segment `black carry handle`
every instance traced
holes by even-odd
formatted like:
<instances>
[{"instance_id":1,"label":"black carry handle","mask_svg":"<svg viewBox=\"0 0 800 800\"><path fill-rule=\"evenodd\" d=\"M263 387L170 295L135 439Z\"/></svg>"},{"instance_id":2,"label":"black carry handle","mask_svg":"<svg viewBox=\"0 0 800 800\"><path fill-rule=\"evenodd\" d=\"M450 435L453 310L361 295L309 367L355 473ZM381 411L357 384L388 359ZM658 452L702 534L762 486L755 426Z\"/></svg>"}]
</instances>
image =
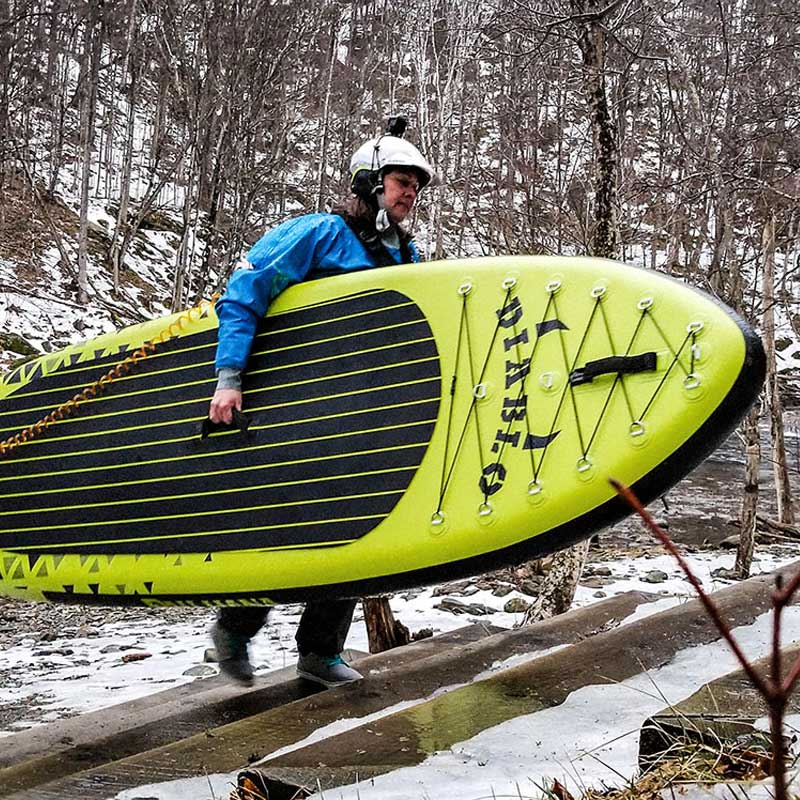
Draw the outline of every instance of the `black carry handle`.
<instances>
[{"instance_id":1,"label":"black carry handle","mask_svg":"<svg viewBox=\"0 0 800 800\"><path fill-rule=\"evenodd\" d=\"M655 352L648 352L633 356L614 356L588 362L584 367L575 369L569 377L570 384L574 386L590 382L596 377L605 374L631 374L646 371L652 371L656 370L657 356Z\"/></svg>"},{"instance_id":2,"label":"black carry handle","mask_svg":"<svg viewBox=\"0 0 800 800\"><path fill-rule=\"evenodd\" d=\"M206 439L211 433L230 430L236 428L242 432L246 432L250 423L250 419L235 407L232 412L232 421L230 424L226 423L218 423L212 422L210 418L206 417L203 421L201 428L201 439Z\"/></svg>"}]
</instances>

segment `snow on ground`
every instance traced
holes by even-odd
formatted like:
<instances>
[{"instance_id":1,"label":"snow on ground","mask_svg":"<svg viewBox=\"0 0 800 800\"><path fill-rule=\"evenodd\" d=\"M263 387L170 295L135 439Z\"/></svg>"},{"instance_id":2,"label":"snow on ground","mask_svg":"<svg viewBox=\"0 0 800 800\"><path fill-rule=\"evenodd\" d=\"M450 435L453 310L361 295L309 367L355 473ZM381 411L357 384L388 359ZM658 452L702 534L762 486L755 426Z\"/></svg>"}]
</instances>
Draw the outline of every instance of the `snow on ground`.
<instances>
[{"instance_id":1,"label":"snow on ground","mask_svg":"<svg viewBox=\"0 0 800 800\"><path fill-rule=\"evenodd\" d=\"M392 800L457 796L465 800L508 796L524 799L542 796L536 787L555 777L576 792L587 785L618 785L636 772L637 731L645 717L689 695L703 683L737 667L724 644L686 649L664 668L615 685L590 686L573 693L562 705L501 724L430 758L422 765L376 778L372 783L326 791L318 800ZM31 717L22 714L2 735L13 736L13 731L58 717L84 713L197 679L193 673L215 674L216 667L202 662L213 612L209 611L173 623L167 614L104 625L92 636L56 638L44 643L24 638L0 653L0 673L13 668L19 680L0 688L0 707L12 703L22 709L30 699ZM575 603L582 606L631 589L656 592L664 597L641 607L626 622L655 613L690 597L693 592L670 556L649 556L615 561L592 561L593 571L608 567L602 590L581 586ZM476 618L435 608L442 598L429 589L396 595L391 602L396 615L414 632L427 627L441 633L475 621L511 628L521 617L501 611L505 602L519 592L499 598L486 589L461 598L463 602L483 604L498 611ZM259 673L292 665L296 658L294 635L301 606L276 608L268 625L253 642L253 659ZM145 796L157 800L226 798L236 774L229 774L143 787L116 796L121 800ZM706 552L690 555L692 565L710 591L728 583L711 578L713 570L732 566L733 554ZM749 654L761 656L768 646L770 621L766 616L736 633ZM753 572L766 572L797 557L794 547L761 551ZM335 722L293 747L300 747L408 706L404 704L368 718ZM791 609L785 617L785 641L800 640L800 609ZM354 649L367 650L365 627L357 616L346 645ZM514 666L530 656L495 664L486 674ZM641 579L657 571L665 573L656 584ZM143 660L122 661L125 655L150 654ZM440 693L458 687L441 687Z\"/></svg>"},{"instance_id":2,"label":"snow on ground","mask_svg":"<svg viewBox=\"0 0 800 800\"><path fill-rule=\"evenodd\" d=\"M0 706L14 703L20 710L29 699L29 717L23 712L4 730L0 730L0 738L33 725L118 704L164 689L217 673L216 667L203 661L214 613L200 612L189 620L173 621L167 613L99 626L43 641L31 634L0 650L0 674L15 674L16 681L5 681L0 688ZM483 605L496 612L478 617L467 614L458 615L435 607L445 597L433 595L434 588L398 594L391 600L394 613L413 633L427 628L439 634L478 621L509 629L520 622L523 616L501 611L508 599L525 596L515 591L501 598L484 589L459 599L466 603ZM593 562L594 570L605 565L613 572L601 593L607 597L631 590L661 593L665 600L642 606L633 619L652 614L693 595L675 562L667 555L612 562ZM252 658L258 674L294 665L297 657L294 635L302 605L276 607L266 628L252 641ZM720 567L732 567L733 554L697 553L691 558L698 577L712 590L729 582L713 580L710 573ZM358 610L346 646L364 652L368 650L366 631ZM793 560L794 555L764 552L754 566L754 573L772 571L777 565ZM575 607L582 607L602 599L597 589L580 586L576 595ZM669 576L658 584L648 583L642 577L659 570Z\"/></svg>"},{"instance_id":3,"label":"snow on ground","mask_svg":"<svg viewBox=\"0 0 800 800\"><path fill-rule=\"evenodd\" d=\"M169 611L163 614L104 625L95 629L90 625L71 633L42 641L32 634L0 650L0 675L13 675L15 680L6 679L0 687L0 708L14 704L20 714L0 732L0 738L34 725L123 703L172 686L176 686L217 673L216 665L204 664L204 652L209 647L208 632L214 618L214 611L200 612L188 621L171 621ZM426 628L441 634L482 618L497 626L511 628L522 616L500 611L480 618L457 615L433 607L444 598L432 596L433 589L396 596L392 602L396 615L413 633ZM258 674L294 665L298 657L294 637L302 605L276 607L267 626L253 641L250 654ZM358 610L346 646L366 653L368 649L366 630ZM468 597L469 603L480 603L496 608L519 593L511 593L501 600L486 590Z\"/></svg>"},{"instance_id":4,"label":"snow on ground","mask_svg":"<svg viewBox=\"0 0 800 800\"><path fill-rule=\"evenodd\" d=\"M539 797L538 789L557 779L576 795L585 788L623 785L636 772L639 728L645 718L691 695L701 684L738 668L734 656L722 642L681 651L667 666L616 684L586 687L572 693L563 704L529 715L521 716L487 730L449 750L435 754L418 767L401 769L363 784L325 792L324 800L408 800L412 798L458 797L467 800L496 797ZM771 617L767 613L753 624L734 631L748 656L761 657L770 647ZM800 609L793 609L785 616L784 641L800 640Z\"/></svg>"},{"instance_id":5,"label":"snow on ground","mask_svg":"<svg viewBox=\"0 0 800 800\"><path fill-rule=\"evenodd\" d=\"M487 730L447 751L435 754L418 767L402 769L376 778L369 783L325 792L324 800L403 800L449 796L472 800L497 797L540 797L538 789L550 785L555 778L576 796L587 787L621 786L637 771L638 733L644 719L689 696L702 684L737 668L737 662L727 646L720 642L681 651L667 666L617 684L585 687L572 693L563 704L533 714L521 716ZM769 650L772 620L765 614L752 625L736 629L735 635L748 656L758 658ZM793 609L785 616L784 641L800 640L800 609Z\"/></svg>"}]
</instances>

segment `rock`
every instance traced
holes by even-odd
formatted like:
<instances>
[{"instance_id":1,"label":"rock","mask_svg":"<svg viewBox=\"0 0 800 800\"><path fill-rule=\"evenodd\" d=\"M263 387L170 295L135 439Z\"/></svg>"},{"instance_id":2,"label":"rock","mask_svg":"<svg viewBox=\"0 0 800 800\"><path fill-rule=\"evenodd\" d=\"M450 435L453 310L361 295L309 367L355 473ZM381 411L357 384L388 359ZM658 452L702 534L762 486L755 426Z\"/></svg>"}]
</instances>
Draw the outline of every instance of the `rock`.
<instances>
[{"instance_id":1,"label":"rock","mask_svg":"<svg viewBox=\"0 0 800 800\"><path fill-rule=\"evenodd\" d=\"M434 606L434 608L450 612L456 614L466 613L466 605L460 601L452 598L444 598L443 600Z\"/></svg>"},{"instance_id":2,"label":"rock","mask_svg":"<svg viewBox=\"0 0 800 800\"><path fill-rule=\"evenodd\" d=\"M740 536L738 533L727 537L719 543L719 547L723 549L738 549L740 541Z\"/></svg>"},{"instance_id":3,"label":"rock","mask_svg":"<svg viewBox=\"0 0 800 800\"><path fill-rule=\"evenodd\" d=\"M212 667L208 666L205 664L198 664L184 671L181 675L192 677L208 677L217 674L217 671Z\"/></svg>"},{"instance_id":4,"label":"rock","mask_svg":"<svg viewBox=\"0 0 800 800\"><path fill-rule=\"evenodd\" d=\"M495 614L499 610L479 603L466 604L467 613L471 615L480 616Z\"/></svg>"},{"instance_id":5,"label":"rock","mask_svg":"<svg viewBox=\"0 0 800 800\"><path fill-rule=\"evenodd\" d=\"M662 571L658 570L650 570L642 579L643 582L654 584L665 582L668 578L668 574Z\"/></svg>"},{"instance_id":6,"label":"rock","mask_svg":"<svg viewBox=\"0 0 800 800\"><path fill-rule=\"evenodd\" d=\"M726 580L737 580L737 574L735 570L731 568L720 567L711 571L711 577Z\"/></svg>"},{"instance_id":7,"label":"rock","mask_svg":"<svg viewBox=\"0 0 800 800\"><path fill-rule=\"evenodd\" d=\"M52 649L44 649L35 651L33 654L40 657L45 656L59 655L62 656L69 656L74 654L74 650L67 648L56 648Z\"/></svg>"},{"instance_id":8,"label":"rock","mask_svg":"<svg viewBox=\"0 0 800 800\"><path fill-rule=\"evenodd\" d=\"M31 344L16 333L4 333L0 335L0 349L4 350L8 350L18 355L27 357L39 355L39 351Z\"/></svg>"},{"instance_id":9,"label":"rock","mask_svg":"<svg viewBox=\"0 0 800 800\"><path fill-rule=\"evenodd\" d=\"M584 574L588 576L605 576L609 577L612 576L612 572L610 568L606 566L595 566L589 565L584 569Z\"/></svg>"},{"instance_id":10,"label":"rock","mask_svg":"<svg viewBox=\"0 0 800 800\"><path fill-rule=\"evenodd\" d=\"M463 596L472 585L471 581L466 581L454 582L436 587L431 595L435 597L454 594Z\"/></svg>"},{"instance_id":11,"label":"rock","mask_svg":"<svg viewBox=\"0 0 800 800\"><path fill-rule=\"evenodd\" d=\"M518 584L518 589L523 593L530 596L537 596L540 592L542 579L540 578L531 577L523 580Z\"/></svg>"},{"instance_id":12,"label":"rock","mask_svg":"<svg viewBox=\"0 0 800 800\"><path fill-rule=\"evenodd\" d=\"M605 598L607 595L607 593L603 591L598 591L593 593L593 597L600 598Z\"/></svg>"},{"instance_id":13,"label":"rock","mask_svg":"<svg viewBox=\"0 0 800 800\"><path fill-rule=\"evenodd\" d=\"M433 628L422 628L416 632L411 635L412 641L418 641L427 638L431 638L434 634Z\"/></svg>"},{"instance_id":14,"label":"rock","mask_svg":"<svg viewBox=\"0 0 800 800\"><path fill-rule=\"evenodd\" d=\"M513 591L515 587L506 584L495 586L492 590L492 594L497 597L503 597L507 595Z\"/></svg>"},{"instance_id":15,"label":"rock","mask_svg":"<svg viewBox=\"0 0 800 800\"><path fill-rule=\"evenodd\" d=\"M507 613L525 613L530 607L532 604L518 597L514 597L506 602L503 609Z\"/></svg>"},{"instance_id":16,"label":"rock","mask_svg":"<svg viewBox=\"0 0 800 800\"><path fill-rule=\"evenodd\" d=\"M588 588L600 588L603 586L608 585L611 581L602 577L596 576L589 576L581 579L580 584Z\"/></svg>"},{"instance_id":17,"label":"rock","mask_svg":"<svg viewBox=\"0 0 800 800\"><path fill-rule=\"evenodd\" d=\"M122 658L123 663L129 663L146 659L152 657L152 654L143 652L138 652L136 653L126 653Z\"/></svg>"},{"instance_id":18,"label":"rock","mask_svg":"<svg viewBox=\"0 0 800 800\"><path fill-rule=\"evenodd\" d=\"M217 663L218 659L217 652L215 648L207 648L204 652L203 660L207 663Z\"/></svg>"},{"instance_id":19,"label":"rock","mask_svg":"<svg viewBox=\"0 0 800 800\"><path fill-rule=\"evenodd\" d=\"M447 598L443 599L440 603L433 607L455 614L466 614L480 616L496 613L496 609L490 608L482 604L477 603L467 604L453 598Z\"/></svg>"}]
</instances>

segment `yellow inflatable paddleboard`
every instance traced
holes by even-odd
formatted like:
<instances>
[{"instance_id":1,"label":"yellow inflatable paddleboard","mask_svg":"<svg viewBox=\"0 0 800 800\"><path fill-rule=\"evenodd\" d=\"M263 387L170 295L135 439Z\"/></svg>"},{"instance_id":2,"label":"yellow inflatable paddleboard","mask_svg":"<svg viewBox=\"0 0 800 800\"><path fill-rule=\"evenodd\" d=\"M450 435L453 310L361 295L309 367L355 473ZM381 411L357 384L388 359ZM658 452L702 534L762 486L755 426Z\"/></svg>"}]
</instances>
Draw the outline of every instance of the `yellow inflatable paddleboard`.
<instances>
[{"instance_id":1,"label":"yellow inflatable paddleboard","mask_svg":"<svg viewBox=\"0 0 800 800\"><path fill-rule=\"evenodd\" d=\"M572 544L629 512L608 483L613 476L649 502L685 475L725 438L758 394L765 370L761 343L744 322L716 301L663 275L596 258L510 257L463 260L365 270L292 286L274 302L258 333L244 379L244 417L238 427L210 432L204 423L215 382L216 319L212 310L139 324L28 362L2 378L0 396L0 595L86 604L259 604L374 593L464 576L533 558Z\"/></svg>"}]
</instances>

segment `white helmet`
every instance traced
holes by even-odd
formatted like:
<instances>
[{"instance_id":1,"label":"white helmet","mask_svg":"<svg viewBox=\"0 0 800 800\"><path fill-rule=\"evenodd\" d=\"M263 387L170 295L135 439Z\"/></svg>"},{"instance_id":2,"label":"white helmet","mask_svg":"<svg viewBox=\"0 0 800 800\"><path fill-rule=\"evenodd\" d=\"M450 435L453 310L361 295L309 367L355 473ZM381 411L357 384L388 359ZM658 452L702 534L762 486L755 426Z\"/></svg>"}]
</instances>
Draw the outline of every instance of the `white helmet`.
<instances>
[{"instance_id":1,"label":"white helmet","mask_svg":"<svg viewBox=\"0 0 800 800\"><path fill-rule=\"evenodd\" d=\"M390 135L385 135L376 139L372 139L361 146L353 155L350 162L351 185L355 186L357 174L367 169L370 173L378 173L382 177L382 173L394 167L407 167L416 169L420 176L420 188L430 185L435 185L439 183L439 179L433 168L414 145L402 138Z\"/></svg>"}]
</instances>

